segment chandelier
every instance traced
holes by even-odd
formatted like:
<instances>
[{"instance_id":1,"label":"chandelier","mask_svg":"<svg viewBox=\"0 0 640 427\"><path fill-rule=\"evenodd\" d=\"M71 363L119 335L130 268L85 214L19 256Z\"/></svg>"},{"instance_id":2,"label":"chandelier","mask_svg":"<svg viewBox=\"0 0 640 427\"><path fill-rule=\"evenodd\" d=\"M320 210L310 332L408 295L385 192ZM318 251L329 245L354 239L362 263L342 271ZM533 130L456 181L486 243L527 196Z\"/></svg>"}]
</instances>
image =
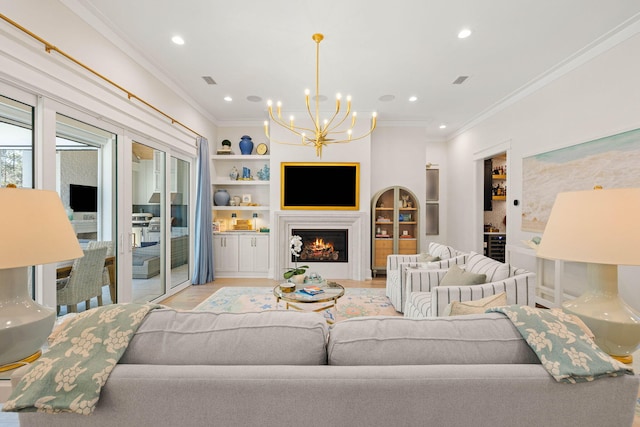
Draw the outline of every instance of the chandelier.
<instances>
[{"instance_id":1,"label":"chandelier","mask_svg":"<svg viewBox=\"0 0 640 427\"><path fill-rule=\"evenodd\" d=\"M294 117L290 115L288 123L282 117L281 102L277 102L275 116L272 101L268 100L267 104L270 118L276 124L287 129L299 138L297 142L285 142L272 139L269 132L269 121L264 121L265 134L269 140L279 143L293 145L307 145L315 147L317 156L322 157L322 148L328 144L345 143L361 139L371 134L376 126L377 113L373 112L370 129L361 136L354 136L352 132L356 124L357 112L351 113L351 96L347 96L346 100L347 104L346 109L341 115L341 94L337 93L335 111L330 119L325 119L321 121L319 107L320 98L319 87L319 46L324 37L322 34L316 33L311 37L316 43L316 63L315 100L315 112L311 110L309 89L305 90L305 101L308 114L313 124L313 129L294 125Z\"/></svg>"}]
</instances>

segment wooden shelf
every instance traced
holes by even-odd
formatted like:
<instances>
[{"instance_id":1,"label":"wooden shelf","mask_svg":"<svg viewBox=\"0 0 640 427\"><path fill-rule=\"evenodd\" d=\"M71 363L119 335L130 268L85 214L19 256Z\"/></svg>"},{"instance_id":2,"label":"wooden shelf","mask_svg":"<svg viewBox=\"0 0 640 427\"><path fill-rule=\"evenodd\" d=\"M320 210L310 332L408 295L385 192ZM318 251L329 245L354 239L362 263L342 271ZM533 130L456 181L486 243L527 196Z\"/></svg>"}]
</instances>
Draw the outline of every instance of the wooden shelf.
<instances>
[{"instance_id":1,"label":"wooden shelf","mask_svg":"<svg viewBox=\"0 0 640 427\"><path fill-rule=\"evenodd\" d=\"M492 174L492 179L497 180L506 180L507 178L507 176L505 175L498 175L494 174L493 176Z\"/></svg>"},{"instance_id":2,"label":"wooden shelf","mask_svg":"<svg viewBox=\"0 0 640 427\"><path fill-rule=\"evenodd\" d=\"M492 196L492 200L501 201L506 201L506 196Z\"/></svg>"}]
</instances>

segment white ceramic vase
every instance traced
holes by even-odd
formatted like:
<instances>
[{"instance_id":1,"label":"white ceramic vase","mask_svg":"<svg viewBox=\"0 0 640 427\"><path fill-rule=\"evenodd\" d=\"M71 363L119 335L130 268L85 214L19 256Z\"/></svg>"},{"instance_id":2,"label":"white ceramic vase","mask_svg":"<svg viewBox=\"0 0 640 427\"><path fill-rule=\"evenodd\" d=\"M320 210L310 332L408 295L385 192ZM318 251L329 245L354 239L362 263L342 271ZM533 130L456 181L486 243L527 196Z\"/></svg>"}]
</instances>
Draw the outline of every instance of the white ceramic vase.
<instances>
[{"instance_id":1,"label":"white ceramic vase","mask_svg":"<svg viewBox=\"0 0 640 427\"><path fill-rule=\"evenodd\" d=\"M292 276L291 279L296 285L300 285L304 284L304 281L306 277L307 276L303 273L304 274L300 274Z\"/></svg>"}]
</instances>

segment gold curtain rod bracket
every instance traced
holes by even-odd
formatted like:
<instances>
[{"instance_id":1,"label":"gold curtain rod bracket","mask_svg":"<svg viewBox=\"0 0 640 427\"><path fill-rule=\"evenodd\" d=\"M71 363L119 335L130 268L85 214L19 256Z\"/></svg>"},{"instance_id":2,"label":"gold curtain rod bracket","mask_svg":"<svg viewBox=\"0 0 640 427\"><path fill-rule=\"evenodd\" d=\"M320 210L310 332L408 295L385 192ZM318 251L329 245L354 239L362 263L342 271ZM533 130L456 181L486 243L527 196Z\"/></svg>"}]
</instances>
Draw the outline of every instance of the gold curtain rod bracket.
<instances>
[{"instance_id":1,"label":"gold curtain rod bracket","mask_svg":"<svg viewBox=\"0 0 640 427\"><path fill-rule=\"evenodd\" d=\"M53 51L57 52L64 57L106 82L120 90L126 93L129 100L133 98L170 120L172 125L176 124L178 125L199 137L202 137L202 135L160 110L156 107L145 101L111 80L64 52L19 24L3 14L0 14L0 18L44 45L45 51L50 54Z\"/></svg>"}]
</instances>

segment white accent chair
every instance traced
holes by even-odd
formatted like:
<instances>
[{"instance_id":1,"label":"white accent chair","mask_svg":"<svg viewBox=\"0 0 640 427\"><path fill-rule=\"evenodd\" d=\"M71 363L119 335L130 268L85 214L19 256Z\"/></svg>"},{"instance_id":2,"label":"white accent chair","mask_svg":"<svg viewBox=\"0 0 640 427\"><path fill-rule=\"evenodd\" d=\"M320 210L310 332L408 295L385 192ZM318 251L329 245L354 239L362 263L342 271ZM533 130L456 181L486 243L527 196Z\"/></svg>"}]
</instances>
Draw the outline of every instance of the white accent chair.
<instances>
[{"instance_id":1,"label":"white accent chair","mask_svg":"<svg viewBox=\"0 0 640 427\"><path fill-rule=\"evenodd\" d=\"M386 281L386 295L390 300L396 311L402 312L406 301L404 278L407 269L412 268L418 269L424 267L428 269L445 269L454 264L464 264L466 261L467 254L445 245L433 242L430 242L427 255L440 258L440 261L427 262L425 267L425 262L421 261L423 254L419 254L403 255L395 254L387 256Z\"/></svg>"},{"instance_id":2,"label":"white accent chair","mask_svg":"<svg viewBox=\"0 0 640 427\"><path fill-rule=\"evenodd\" d=\"M507 304L514 304L535 306L536 274L532 272L493 260L477 253L470 252L465 269L470 272L487 275L487 283L476 285L446 286L439 286L446 273L446 269L438 270L408 269L405 276L405 292L408 296L404 309L404 316L411 318L441 317L448 305L454 301L464 302L477 300L506 291Z\"/></svg>"}]
</instances>

